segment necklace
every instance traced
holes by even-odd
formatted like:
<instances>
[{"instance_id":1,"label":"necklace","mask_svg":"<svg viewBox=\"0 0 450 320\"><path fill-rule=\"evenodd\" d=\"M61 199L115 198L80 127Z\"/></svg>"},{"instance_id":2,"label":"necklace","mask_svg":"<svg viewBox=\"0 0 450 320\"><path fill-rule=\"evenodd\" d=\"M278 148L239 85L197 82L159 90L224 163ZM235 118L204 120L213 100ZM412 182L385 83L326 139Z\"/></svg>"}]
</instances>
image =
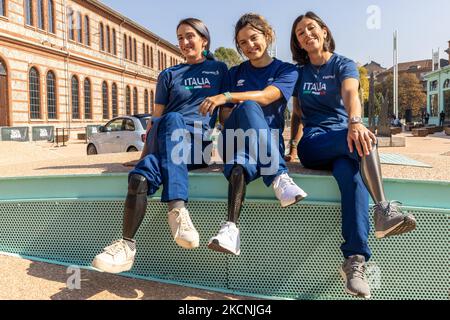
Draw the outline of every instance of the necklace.
<instances>
[{"instance_id":1,"label":"necklace","mask_svg":"<svg viewBox=\"0 0 450 320\"><path fill-rule=\"evenodd\" d=\"M314 65L311 63L312 68L313 66L313 71L315 71L314 77L317 78L318 78L322 67L327 64L327 63L329 59L325 59L327 58L323 59L325 60L322 64L318 66Z\"/></svg>"},{"instance_id":2,"label":"necklace","mask_svg":"<svg viewBox=\"0 0 450 320\"><path fill-rule=\"evenodd\" d=\"M317 78L319 77L320 71L323 65L318 66L318 67L313 65L313 69L315 72L314 77Z\"/></svg>"}]
</instances>

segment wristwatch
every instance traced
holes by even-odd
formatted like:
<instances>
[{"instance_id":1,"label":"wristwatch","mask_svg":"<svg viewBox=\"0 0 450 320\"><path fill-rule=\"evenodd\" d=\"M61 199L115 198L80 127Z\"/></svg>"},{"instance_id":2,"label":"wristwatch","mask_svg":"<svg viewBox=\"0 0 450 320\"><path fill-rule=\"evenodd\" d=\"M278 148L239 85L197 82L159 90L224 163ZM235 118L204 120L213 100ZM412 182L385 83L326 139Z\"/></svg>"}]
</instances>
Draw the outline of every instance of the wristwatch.
<instances>
[{"instance_id":1,"label":"wristwatch","mask_svg":"<svg viewBox=\"0 0 450 320\"><path fill-rule=\"evenodd\" d=\"M363 122L361 117L357 116L352 116L354 117L350 117L349 122L351 124L362 124Z\"/></svg>"},{"instance_id":2,"label":"wristwatch","mask_svg":"<svg viewBox=\"0 0 450 320\"><path fill-rule=\"evenodd\" d=\"M229 103L232 101L232 96L230 92L226 92L222 94L226 97L226 102Z\"/></svg>"}]
</instances>

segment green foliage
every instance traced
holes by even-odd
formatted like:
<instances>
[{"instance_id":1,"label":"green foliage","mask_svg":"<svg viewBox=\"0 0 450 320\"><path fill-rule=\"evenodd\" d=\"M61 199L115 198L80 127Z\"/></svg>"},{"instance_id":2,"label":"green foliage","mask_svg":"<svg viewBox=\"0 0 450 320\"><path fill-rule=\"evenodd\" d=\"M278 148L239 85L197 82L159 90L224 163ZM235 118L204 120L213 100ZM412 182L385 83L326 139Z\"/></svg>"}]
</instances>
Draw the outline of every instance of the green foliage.
<instances>
[{"instance_id":1,"label":"green foliage","mask_svg":"<svg viewBox=\"0 0 450 320\"><path fill-rule=\"evenodd\" d=\"M399 74L398 88L399 110L399 116L400 118L404 116L406 109L412 109L413 116L419 116L422 108L426 103L426 95L423 91L423 88L421 83L414 74L407 73ZM378 98L385 94L385 99L388 99L389 105L389 114L393 114L393 76L389 74L382 83L377 84L375 90L376 94L375 105L377 106Z\"/></svg>"},{"instance_id":2,"label":"green foliage","mask_svg":"<svg viewBox=\"0 0 450 320\"><path fill-rule=\"evenodd\" d=\"M222 47L220 47L215 50L214 55L218 60L224 62L228 67L229 68L238 65L243 62L240 56L235 49Z\"/></svg>"},{"instance_id":3,"label":"green foliage","mask_svg":"<svg viewBox=\"0 0 450 320\"><path fill-rule=\"evenodd\" d=\"M363 106L368 100L369 96L369 87L368 70L363 67L359 67L358 69L360 77L360 91L362 91L362 92L361 96L362 100L361 102Z\"/></svg>"}]
</instances>

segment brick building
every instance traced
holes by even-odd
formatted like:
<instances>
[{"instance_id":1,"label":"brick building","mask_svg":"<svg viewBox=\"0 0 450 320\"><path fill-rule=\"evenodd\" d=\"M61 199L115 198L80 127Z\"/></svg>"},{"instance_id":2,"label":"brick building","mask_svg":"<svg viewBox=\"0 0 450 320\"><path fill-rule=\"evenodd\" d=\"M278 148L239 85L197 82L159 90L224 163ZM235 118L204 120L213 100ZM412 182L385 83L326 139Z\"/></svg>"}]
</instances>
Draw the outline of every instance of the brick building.
<instances>
[{"instance_id":1,"label":"brick building","mask_svg":"<svg viewBox=\"0 0 450 320\"><path fill-rule=\"evenodd\" d=\"M375 79L376 79L378 75L386 71L386 68L382 67L379 63L372 61L371 62L366 64L363 66L367 71L368 78L370 78L370 76L373 72Z\"/></svg>"},{"instance_id":2,"label":"brick building","mask_svg":"<svg viewBox=\"0 0 450 320\"><path fill-rule=\"evenodd\" d=\"M27 126L52 125L56 127L75 127L101 123L117 115L151 112L154 104L154 95L157 77L160 71L184 60L177 47L96 0L0 0L0 126Z\"/></svg>"},{"instance_id":3,"label":"brick building","mask_svg":"<svg viewBox=\"0 0 450 320\"><path fill-rule=\"evenodd\" d=\"M398 69L399 75L408 73L410 74L414 74L421 83L423 87L423 92L427 92L427 81L425 77L426 74L432 71L432 59L427 59L423 60L413 61L401 63L398 64ZM382 82L389 76L393 74L393 66L387 70L378 74L377 81ZM449 64L448 60L440 59L440 67L443 68Z\"/></svg>"}]
</instances>

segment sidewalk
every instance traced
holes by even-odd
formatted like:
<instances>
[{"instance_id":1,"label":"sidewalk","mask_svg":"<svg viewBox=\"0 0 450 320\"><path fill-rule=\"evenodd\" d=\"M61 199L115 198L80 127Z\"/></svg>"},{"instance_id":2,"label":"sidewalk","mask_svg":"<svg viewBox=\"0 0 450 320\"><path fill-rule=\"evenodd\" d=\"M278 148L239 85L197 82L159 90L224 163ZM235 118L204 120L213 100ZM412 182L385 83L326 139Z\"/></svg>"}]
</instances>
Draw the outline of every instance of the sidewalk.
<instances>
[{"instance_id":1,"label":"sidewalk","mask_svg":"<svg viewBox=\"0 0 450 320\"><path fill-rule=\"evenodd\" d=\"M86 145L82 142L70 142L67 147L56 147L50 143L37 143L0 142L0 177L55 175L88 174L127 172L132 168L123 164L132 161L136 161L141 153L127 153L105 154L90 156L86 156ZM433 168L423 168L395 165L381 165L384 178L401 178L405 179L450 181L450 137L443 133L439 133L425 137L413 137L410 133L401 135L406 136L406 147L392 148L380 148L380 153L392 153L401 154L413 159L429 164ZM310 174L321 174L319 171L307 170L296 164L290 166L291 172ZM219 171L217 166L201 171Z\"/></svg>"},{"instance_id":2,"label":"sidewalk","mask_svg":"<svg viewBox=\"0 0 450 320\"><path fill-rule=\"evenodd\" d=\"M175 285L159 283L158 282L128 278L122 276L81 269L80 289L69 289L66 283L72 284L77 283L70 279L75 273L62 266L39 262L2 255L0 255L0 300L91 300L210 300L241 300L250 298L239 296L219 293Z\"/></svg>"}]
</instances>

